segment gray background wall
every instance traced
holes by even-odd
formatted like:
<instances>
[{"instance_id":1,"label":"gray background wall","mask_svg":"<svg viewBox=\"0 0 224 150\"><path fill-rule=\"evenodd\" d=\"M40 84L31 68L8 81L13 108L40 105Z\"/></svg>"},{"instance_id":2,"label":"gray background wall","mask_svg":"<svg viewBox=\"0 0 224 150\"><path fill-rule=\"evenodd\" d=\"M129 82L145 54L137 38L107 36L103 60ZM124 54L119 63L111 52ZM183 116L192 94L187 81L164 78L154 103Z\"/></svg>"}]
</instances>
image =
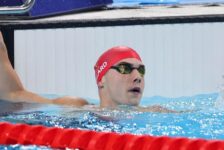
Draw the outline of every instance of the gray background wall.
<instances>
[{"instance_id":1,"label":"gray background wall","mask_svg":"<svg viewBox=\"0 0 224 150\"><path fill-rule=\"evenodd\" d=\"M157 95L170 97L189 96L197 94L216 92L224 74L224 46L223 42L224 36L224 23L197 23L193 24L176 24L154 25L119 26L107 27L95 27L56 29L28 30L19 30L15 31L15 68L27 89L31 90L38 93L67 95L78 96L89 98L98 98L94 74L93 67L99 55L108 48L118 45L126 45L136 49L142 57L147 69L147 73L145 77L146 83L144 96L148 97Z\"/></svg>"}]
</instances>

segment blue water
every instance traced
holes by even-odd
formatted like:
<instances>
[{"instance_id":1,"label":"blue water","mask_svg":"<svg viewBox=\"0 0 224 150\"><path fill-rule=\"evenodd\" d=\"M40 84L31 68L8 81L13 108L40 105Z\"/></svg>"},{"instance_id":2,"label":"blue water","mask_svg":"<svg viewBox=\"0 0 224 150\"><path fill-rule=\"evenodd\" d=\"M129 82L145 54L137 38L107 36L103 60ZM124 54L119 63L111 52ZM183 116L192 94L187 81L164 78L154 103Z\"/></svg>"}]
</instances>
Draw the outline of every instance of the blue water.
<instances>
[{"instance_id":1,"label":"blue water","mask_svg":"<svg viewBox=\"0 0 224 150\"><path fill-rule=\"evenodd\" d=\"M203 94L194 96L174 98L169 98L157 96L148 98L143 98L141 105L146 107L152 105L161 105L166 108L178 111L181 113L138 112L135 107L130 107L122 106L115 110L113 109L101 109L89 107L83 108L78 108L52 105L30 104L20 103L15 106L19 109L14 108L0 113L0 121L5 121L15 123L39 124L51 127L75 128L82 129L88 129L98 131L113 131L123 133L143 134L159 136L165 135L175 137L203 138L208 139L224 139L224 130L222 127L224 123L224 104L220 103L216 105L220 97L216 92L211 94ZM92 100L92 102L97 102L96 100ZM2 103L1 106L5 106Z\"/></svg>"}]
</instances>

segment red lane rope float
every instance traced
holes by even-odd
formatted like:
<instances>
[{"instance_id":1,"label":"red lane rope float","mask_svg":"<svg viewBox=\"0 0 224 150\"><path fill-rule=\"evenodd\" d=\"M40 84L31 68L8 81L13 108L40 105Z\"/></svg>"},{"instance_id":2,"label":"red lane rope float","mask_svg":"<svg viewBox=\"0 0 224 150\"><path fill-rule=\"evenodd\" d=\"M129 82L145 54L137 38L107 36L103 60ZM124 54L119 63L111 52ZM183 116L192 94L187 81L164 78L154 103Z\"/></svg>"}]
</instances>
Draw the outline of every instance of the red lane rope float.
<instances>
[{"instance_id":1,"label":"red lane rope float","mask_svg":"<svg viewBox=\"0 0 224 150\"><path fill-rule=\"evenodd\" d=\"M48 146L54 148L69 148L85 150L224 150L224 141L220 140L191 139L182 137L180 138L176 138L164 136L158 137L145 135L121 134L117 133L89 131L89 130L68 129L64 129L56 127L47 127L39 125L15 124L0 122L0 144L3 145L18 144L25 145L29 145Z\"/></svg>"}]
</instances>

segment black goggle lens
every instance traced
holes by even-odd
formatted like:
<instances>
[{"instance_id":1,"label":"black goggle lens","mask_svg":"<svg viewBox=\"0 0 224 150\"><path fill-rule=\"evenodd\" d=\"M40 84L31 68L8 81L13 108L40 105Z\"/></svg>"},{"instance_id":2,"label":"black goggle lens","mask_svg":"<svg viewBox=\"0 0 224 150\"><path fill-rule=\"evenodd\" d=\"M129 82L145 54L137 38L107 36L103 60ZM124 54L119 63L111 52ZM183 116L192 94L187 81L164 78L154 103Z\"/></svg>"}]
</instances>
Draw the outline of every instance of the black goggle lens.
<instances>
[{"instance_id":1,"label":"black goggle lens","mask_svg":"<svg viewBox=\"0 0 224 150\"><path fill-rule=\"evenodd\" d=\"M111 68L117 70L119 73L124 74L129 74L135 69L137 69L138 73L139 72L143 77L145 73L145 66L143 65L138 66L140 67L133 67L133 65L128 63L121 63L116 66L112 66Z\"/></svg>"}]
</instances>

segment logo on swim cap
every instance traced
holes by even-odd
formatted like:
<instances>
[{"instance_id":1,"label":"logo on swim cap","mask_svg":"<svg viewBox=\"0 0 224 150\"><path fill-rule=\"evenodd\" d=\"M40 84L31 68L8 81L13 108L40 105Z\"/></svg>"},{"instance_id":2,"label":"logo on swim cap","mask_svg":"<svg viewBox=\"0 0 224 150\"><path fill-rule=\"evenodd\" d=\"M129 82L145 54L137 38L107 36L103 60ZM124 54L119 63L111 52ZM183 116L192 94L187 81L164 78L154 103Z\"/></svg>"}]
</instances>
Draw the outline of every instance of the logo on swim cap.
<instances>
[{"instance_id":1,"label":"logo on swim cap","mask_svg":"<svg viewBox=\"0 0 224 150\"><path fill-rule=\"evenodd\" d=\"M128 47L124 46L116 46L118 47L114 47L104 52L99 58L94 67L96 80L97 82L98 83L110 68L112 66L123 59L130 58L135 58L141 61L141 59L139 55L138 55L136 51Z\"/></svg>"},{"instance_id":2,"label":"logo on swim cap","mask_svg":"<svg viewBox=\"0 0 224 150\"><path fill-rule=\"evenodd\" d=\"M106 68L107 64L107 62L103 62L103 63L99 68L97 78L99 75L103 70L104 69Z\"/></svg>"}]
</instances>

